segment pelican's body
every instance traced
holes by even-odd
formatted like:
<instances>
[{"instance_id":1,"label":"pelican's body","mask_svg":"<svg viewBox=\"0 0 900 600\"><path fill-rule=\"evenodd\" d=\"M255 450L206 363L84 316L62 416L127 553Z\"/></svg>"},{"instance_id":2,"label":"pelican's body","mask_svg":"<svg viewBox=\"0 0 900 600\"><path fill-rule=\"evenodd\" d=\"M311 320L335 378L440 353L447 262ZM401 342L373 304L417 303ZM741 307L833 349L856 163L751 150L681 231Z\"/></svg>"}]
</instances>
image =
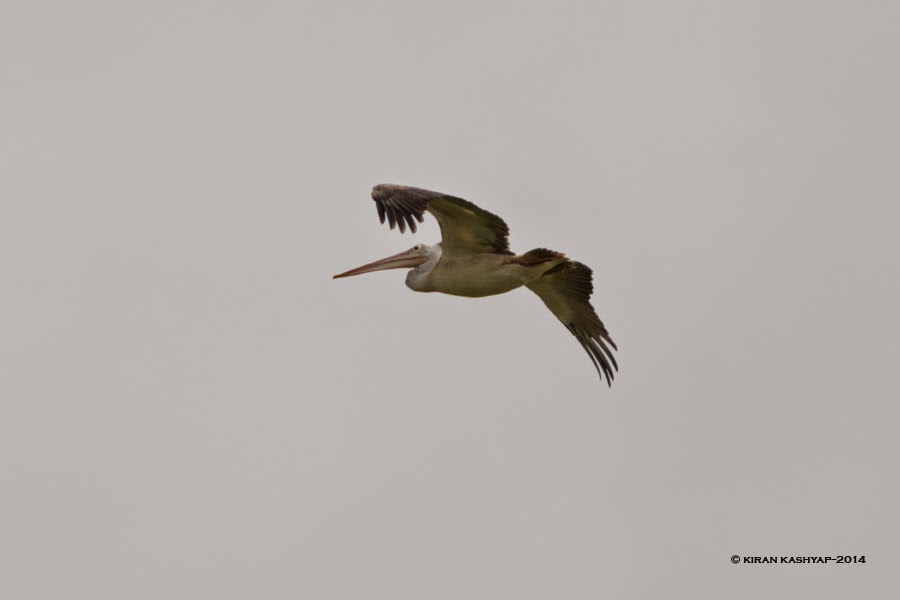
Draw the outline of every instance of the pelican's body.
<instances>
[{"instance_id":1,"label":"pelican's body","mask_svg":"<svg viewBox=\"0 0 900 600\"><path fill-rule=\"evenodd\" d=\"M463 199L413 187L382 184L374 187L372 192L382 223L387 216L392 229L397 224L403 233L408 226L416 232L414 217L422 223L424 211L432 212L440 224L443 240L434 246L418 244L409 250L334 276L338 278L392 268L409 268L405 284L416 292L437 292L466 297L482 297L500 294L525 286L536 293L584 347L601 376L611 383L617 364L609 346L617 348L588 301L593 290L591 270L583 264L568 259L564 254L539 248L518 256L510 251L508 245L508 228L503 220Z\"/></svg>"},{"instance_id":2,"label":"pelican's body","mask_svg":"<svg viewBox=\"0 0 900 600\"><path fill-rule=\"evenodd\" d=\"M441 260L441 248L439 244L427 248L437 256L436 264L430 265L430 260L419 267L413 269L407 274L406 285L412 290L422 292L438 292L453 295L476 298L502 294L523 286L540 277L547 268L546 264L528 266L521 263L521 257L484 253ZM557 259L557 263L566 259Z\"/></svg>"}]
</instances>

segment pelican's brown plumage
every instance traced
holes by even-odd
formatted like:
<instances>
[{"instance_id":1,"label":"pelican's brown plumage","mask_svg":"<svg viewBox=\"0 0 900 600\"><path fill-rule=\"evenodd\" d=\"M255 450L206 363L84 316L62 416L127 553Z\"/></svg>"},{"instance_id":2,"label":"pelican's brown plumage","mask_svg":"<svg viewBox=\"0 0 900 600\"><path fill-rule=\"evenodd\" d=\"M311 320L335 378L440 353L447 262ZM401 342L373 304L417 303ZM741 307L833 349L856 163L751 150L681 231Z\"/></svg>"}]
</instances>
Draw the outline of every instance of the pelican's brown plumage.
<instances>
[{"instance_id":1,"label":"pelican's brown plumage","mask_svg":"<svg viewBox=\"0 0 900 600\"><path fill-rule=\"evenodd\" d=\"M540 248L518 256L510 250L508 242L509 228L501 218L463 199L419 188L381 183L373 188L372 193L380 220L405 232L407 227L413 232L417 231L416 220L423 223L426 210L435 216L441 229L442 241L434 246L419 244L409 250L334 276L338 278L392 268L410 268L406 281L408 287L416 291L435 292L471 297L481 297L503 293L524 286L534 292L578 340L588 354L601 377L611 384L618 366L611 349L618 349L590 303L593 287L591 269L561 253Z\"/></svg>"}]
</instances>

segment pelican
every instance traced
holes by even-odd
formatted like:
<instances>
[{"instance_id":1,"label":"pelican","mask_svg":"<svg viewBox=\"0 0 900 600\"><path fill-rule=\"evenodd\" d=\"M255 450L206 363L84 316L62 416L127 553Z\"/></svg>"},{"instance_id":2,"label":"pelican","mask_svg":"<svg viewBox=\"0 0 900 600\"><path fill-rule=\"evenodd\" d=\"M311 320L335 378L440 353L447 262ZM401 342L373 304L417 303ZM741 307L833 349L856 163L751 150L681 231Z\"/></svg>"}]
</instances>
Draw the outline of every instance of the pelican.
<instances>
[{"instance_id":1,"label":"pelican","mask_svg":"<svg viewBox=\"0 0 900 600\"><path fill-rule=\"evenodd\" d=\"M408 250L336 275L334 279L389 269L409 268L405 285L417 292L439 292L452 295L475 298L501 294L524 286L534 292L575 337L588 354L602 381L604 377L610 387L618 366L610 348L618 349L589 301L593 291L591 268L560 253L540 247L518 256L509 249L507 224L499 217L461 198L419 188L392 184L380 184L373 187L372 194L381 223L388 219L391 230L398 226L401 233L405 233L407 226L414 234L417 229L415 220L424 223L424 211L431 212L440 226L442 241L434 245L418 244Z\"/></svg>"}]
</instances>

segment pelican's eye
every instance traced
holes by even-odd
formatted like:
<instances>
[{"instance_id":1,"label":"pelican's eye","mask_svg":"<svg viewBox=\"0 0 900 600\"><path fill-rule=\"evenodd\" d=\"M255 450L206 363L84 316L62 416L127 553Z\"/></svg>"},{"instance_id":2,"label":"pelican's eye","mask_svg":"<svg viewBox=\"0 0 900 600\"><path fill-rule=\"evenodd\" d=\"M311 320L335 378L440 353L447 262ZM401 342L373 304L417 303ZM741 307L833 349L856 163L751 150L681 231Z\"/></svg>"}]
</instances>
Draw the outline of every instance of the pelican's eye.
<instances>
[{"instance_id":1,"label":"pelican's eye","mask_svg":"<svg viewBox=\"0 0 900 600\"><path fill-rule=\"evenodd\" d=\"M415 251L421 251L422 249L422 244L417 244L414 248Z\"/></svg>"}]
</instances>

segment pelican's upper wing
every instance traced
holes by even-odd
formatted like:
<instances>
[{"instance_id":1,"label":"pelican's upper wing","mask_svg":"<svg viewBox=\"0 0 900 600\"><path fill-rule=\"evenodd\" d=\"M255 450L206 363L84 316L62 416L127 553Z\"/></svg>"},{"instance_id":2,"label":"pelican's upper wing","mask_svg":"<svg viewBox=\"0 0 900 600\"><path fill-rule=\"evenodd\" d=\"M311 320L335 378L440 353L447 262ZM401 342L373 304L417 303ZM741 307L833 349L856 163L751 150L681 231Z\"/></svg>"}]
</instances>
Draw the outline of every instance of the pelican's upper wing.
<instances>
[{"instance_id":1,"label":"pelican's upper wing","mask_svg":"<svg viewBox=\"0 0 900 600\"><path fill-rule=\"evenodd\" d=\"M526 285L542 299L545 304L569 330L584 348L590 357L602 380L604 375L610 387L614 376L613 369L618 370L618 366L610 348L617 349L606 328L589 302L593 289L591 269L579 262L567 261L550 269L541 277Z\"/></svg>"},{"instance_id":2,"label":"pelican's upper wing","mask_svg":"<svg viewBox=\"0 0 900 600\"><path fill-rule=\"evenodd\" d=\"M443 256L456 256L483 253L511 254L508 243L509 228L501 218L463 199L419 188L381 183L373 188L372 193L382 224L387 218L392 229L397 225L403 233L408 225L413 233L417 230L413 216L420 222L424 221L423 215L426 210L434 215L441 227Z\"/></svg>"}]
</instances>

